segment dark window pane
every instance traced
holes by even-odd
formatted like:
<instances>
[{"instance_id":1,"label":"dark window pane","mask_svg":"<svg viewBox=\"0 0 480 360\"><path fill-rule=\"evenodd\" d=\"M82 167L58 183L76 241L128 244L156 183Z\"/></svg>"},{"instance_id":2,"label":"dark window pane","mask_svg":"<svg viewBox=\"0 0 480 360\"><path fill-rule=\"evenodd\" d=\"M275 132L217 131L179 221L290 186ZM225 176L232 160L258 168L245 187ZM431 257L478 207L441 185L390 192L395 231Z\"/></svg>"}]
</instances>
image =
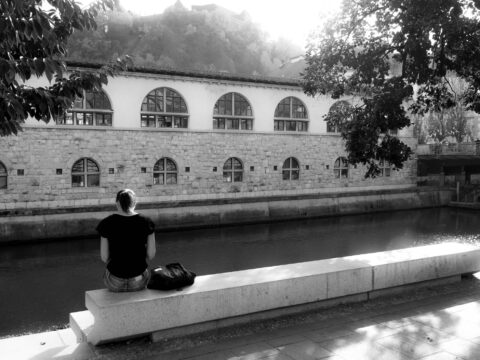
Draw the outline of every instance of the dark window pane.
<instances>
[{"instance_id":1,"label":"dark window pane","mask_svg":"<svg viewBox=\"0 0 480 360\"><path fill-rule=\"evenodd\" d=\"M98 174L90 174L92 175L87 175L87 186L90 187L94 187L99 186L100 182L99 183L100 177L100 175Z\"/></svg>"},{"instance_id":2,"label":"dark window pane","mask_svg":"<svg viewBox=\"0 0 480 360\"><path fill-rule=\"evenodd\" d=\"M298 131L308 131L308 123L303 121L298 121L297 123L298 127Z\"/></svg>"},{"instance_id":3,"label":"dark window pane","mask_svg":"<svg viewBox=\"0 0 480 360\"><path fill-rule=\"evenodd\" d=\"M302 119L306 119L307 117L306 109L302 102L298 99L294 98L292 98L292 116L293 118Z\"/></svg>"},{"instance_id":4,"label":"dark window pane","mask_svg":"<svg viewBox=\"0 0 480 360\"><path fill-rule=\"evenodd\" d=\"M339 158L335 161L334 166L335 168L339 168L340 166L340 158Z\"/></svg>"},{"instance_id":5,"label":"dark window pane","mask_svg":"<svg viewBox=\"0 0 480 360\"><path fill-rule=\"evenodd\" d=\"M385 176L389 177L391 174L391 170L388 166L386 169L385 167Z\"/></svg>"},{"instance_id":6,"label":"dark window pane","mask_svg":"<svg viewBox=\"0 0 480 360\"><path fill-rule=\"evenodd\" d=\"M74 121L73 116L75 115L71 112L67 112L65 116L65 124L68 125L74 125Z\"/></svg>"},{"instance_id":7,"label":"dark window pane","mask_svg":"<svg viewBox=\"0 0 480 360\"><path fill-rule=\"evenodd\" d=\"M187 128L188 126L188 122L187 117L182 117L174 116L174 127L177 128Z\"/></svg>"},{"instance_id":8,"label":"dark window pane","mask_svg":"<svg viewBox=\"0 0 480 360\"><path fill-rule=\"evenodd\" d=\"M87 159L87 172L99 172L99 169L97 164L93 161L89 159Z\"/></svg>"},{"instance_id":9,"label":"dark window pane","mask_svg":"<svg viewBox=\"0 0 480 360\"><path fill-rule=\"evenodd\" d=\"M277 106L274 116L277 117L290 118L290 98L284 98Z\"/></svg>"},{"instance_id":10,"label":"dark window pane","mask_svg":"<svg viewBox=\"0 0 480 360\"><path fill-rule=\"evenodd\" d=\"M237 159L235 158L233 158L233 165L234 169L238 170L239 169L243 169L242 163Z\"/></svg>"},{"instance_id":11,"label":"dark window pane","mask_svg":"<svg viewBox=\"0 0 480 360\"><path fill-rule=\"evenodd\" d=\"M72 172L76 173L79 172L84 172L84 159L78 160L80 161L75 162L72 168Z\"/></svg>"},{"instance_id":12,"label":"dark window pane","mask_svg":"<svg viewBox=\"0 0 480 360\"><path fill-rule=\"evenodd\" d=\"M282 167L284 169L289 169L290 167L290 159L292 158L289 158L285 160Z\"/></svg>"},{"instance_id":13,"label":"dark window pane","mask_svg":"<svg viewBox=\"0 0 480 360\"><path fill-rule=\"evenodd\" d=\"M232 162L232 158L228 159L224 164L223 169L226 170L231 170L233 167Z\"/></svg>"},{"instance_id":14,"label":"dark window pane","mask_svg":"<svg viewBox=\"0 0 480 360\"><path fill-rule=\"evenodd\" d=\"M158 126L162 128L171 128L172 126L172 117L170 116L159 116L158 119Z\"/></svg>"},{"instance_id":15,"label":"dark window pane","mask_svg":"<svg viewBox=\"0 0 480 360\"><path fill-rule=\"evenodd\" d=\"M85 186L84 179L84 175L72 175L72 187L83 187Z\"/></svg>"},{"instance_id":16,"label":"dark window pane","mask_svg":"<svg viewBox=\"0 0 480 360\"><path fill-rule=\"evenodd\" d=\"M298 180L299 178L299 170L292 170L291 175L291 180Z\"/></svg>"},{"instance_id":17,"label":"dark window pane","mask_svg":"<svg viewBox=\"0 0 480 360\"><path fill-rule=\"evenodd\" d=\"M275 121L275 130L282 131L284 131L284 121L277 121L279 120Z\"/></svg>"},{"instance_id":18,"label":"dark window pane","mask_svg":"<svg viewBox=\"0 0 480 360\"><path fill-rule=\"evenodd\" d=\"M242 182L243 178L243 172L241 172L235 171L234 174L234 182Z\"/></svg>"},{"instance_id":19,"label":"dark window pane","mask_svg":"<svg viewBox=\"0 0 480 360\"><path fill-rule=\"evenodd\" d=\"M235 112L234 114L238 116L251 116L252 114L251 108L248 102L243 96L239 94L235 94Z\"/></svg>"},{"instance_id":20,"label":"dark window pane","mask_svg":"<svg viewBox=\"0 0 480 360\"><path fill-rule=\"evenodd\" d=\"M84 125L84 114L82 113L75 113L76 121L77 125Z\"/></svg>"},{"instance_id":21,"label":"dark window pane","mask_svg":"<svg viewBox=\"0 0 480 360\"><path fill-rule=\"evenodd\" d=\"M8 174L7 173L7 171L5 166L1 163L0 164L0 176Z\"/></svg>"},{"instance_id":22,"label":"dark window pane","mask_svg":"<svg viewBox=\"0 0 480 360\"><path fill-rule=\"evenodd\" d=\"M342 169L341 172L341 177L343 178L347 178L348 176L348 169Z\"/></svg>"},{"instance_id":23,"label":"dark window pane","mask_svg":"<svg viewBox=\"0 0 480 360\"><path fill-rule=\"evenodd\" d=\"M335 178L340 178L340 170L338 169L334 169L334 174Z\"/></svg>"},{"instance_id":24,"label":"dark window pane","mask_svg":"<svg viewBox=\"0 0 480 360\"><path fill-rule=\"evenodd\" d=\"M154 168L154 172L160 171L164 171L164 159L161 159L155 163Z\"/></svg>"},{"instance_id":25,"label":"dark window pane","mask_svg":"<svg viewBox=\"0 0 480 360\"><path fill-rule=\"evenodd\" d=\"M296 121L286 121L286 130L289 131L296 131Z\"/></svg>"},{"instance_id":26,"label":"dark window pane","mask_svg":"<svg viewBox=\"0 0 480 360\"><path fill-rule=\"evenodd\" d=\"M299 164L297 160L295 158L291 158L291 168L296 169L300 168L299 167Z\"/></svg>"},{"instance_id":27,"label":"dark window pane","mask_svg":"<svg viewBox=\"0 0 480 360\"><path fill-rule=\"evenodd\" d=\"M283 170L282 173L282 179L285 180L289 180L290 178L290 171L288 170Z\"/></svg>"},{"instance_id":28,"label":"dark window pane","mask_svg":"<svg viewBox=\"0 0 480 360\"><path fill-rule=\"evenodd\" d=\"M4 189L7 188L7 176L0 176L0 189Z\"/></svg>"},{"instance_id":29,"label":"dark window pane","mask_svg":"<svg viewBox=\"0 0 480 360\"><path fill-rule=\"evenodd\" d=\"M230 171L224 171L223 173L223 177L225 182L232 182L232 172Z\"/></svg>"},{"instance_id":30,"label":"dark window pane","mask_svg":"<svg viewBox=\"0 0 480 360\"><path fill-rule=\"evenodd\" d=\"M175 173L167 173L166 176L166 183L169 184L176 184L177 182L177 174Z\"/></svg>"},{"instance_id":31,"label":"dark window pane","mask_svg":"<svg viewBox=\"0 0 480 360\"><path fill-rule=\"evenodd\" d=\"M167 171L175 171L177 170L176 167L175 163L170 159L166 159L166 167Z\"/></svg>"},{"instance_id":32,"label":"dark window pane","mask_svg":"<svg viewBox=\"0 0 480 360\"><path fill-rule=\"evenodd\" d=\"M93 114L91 113L85 113L84 115L84 119L85 125L93 125Z\"/></svg>"},{"instance_id":33,"label":"dark window pane","mask_svg":"<svg viewBox=\"0 0 480 360\"><path fill-rule=\"evenodd\" d=\"M156 185L163 185L164 183L164 174L162 173L154 173L153 177L155 186Z\"/></svg>"}]
</instances>

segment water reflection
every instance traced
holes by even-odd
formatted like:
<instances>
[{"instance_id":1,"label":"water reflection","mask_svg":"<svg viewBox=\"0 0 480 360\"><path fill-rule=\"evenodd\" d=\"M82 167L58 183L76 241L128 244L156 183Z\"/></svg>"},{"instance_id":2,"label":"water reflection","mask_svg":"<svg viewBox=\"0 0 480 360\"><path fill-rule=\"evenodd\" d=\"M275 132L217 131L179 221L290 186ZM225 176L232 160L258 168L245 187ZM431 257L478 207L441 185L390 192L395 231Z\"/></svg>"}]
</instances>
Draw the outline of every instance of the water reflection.
<instances>
[{"instance_id":1,"label":"water reflection","mask_svg":"<svg viewBox=\"0 0 480 360\"><path fill-rule=\"evenodd\" d=\"M466 210L442 208L304 220L253 225L157 233L157 254L152 264L162 264L179 261L195 271L199 275L351 255L449 241L479 243L480 237L479 213ZM103 268L99 255L99 239L93 238L76 240L65 240L43 243L0 247L0 282L2 289L0 300L0 336L25 332L36 332L68 323L68 312L84 310L84 291L103 287L101 279Z\"/></svg>"}]
</instances>

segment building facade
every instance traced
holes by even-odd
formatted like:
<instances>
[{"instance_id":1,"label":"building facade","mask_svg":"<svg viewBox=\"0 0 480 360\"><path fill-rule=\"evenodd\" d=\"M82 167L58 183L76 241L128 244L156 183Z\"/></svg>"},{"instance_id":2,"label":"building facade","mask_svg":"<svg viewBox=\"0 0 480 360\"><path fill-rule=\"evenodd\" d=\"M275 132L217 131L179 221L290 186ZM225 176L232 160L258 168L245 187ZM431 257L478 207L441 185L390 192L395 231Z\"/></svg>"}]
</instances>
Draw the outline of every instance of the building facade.
<instances>
[{"instance_id":1,"label":"building facade","mask_svg":"<svg viewBox=\"0 0 480 360\"><path fill-rule=\"evenodd\" d=\"M395 171L384 163L381 177L364 179L365 168L348 166L341 136L322 119L336 101L327 96L307 97L296 81L251 77L237 77L223 74L191 73L177 71L139 70L124 73L110 80L103 93L88 93L76 102L66 116L53 119L47 124L29 118L20 135L0 138L0 209L6 212L24 209L92 208L112 203L115 193L122 188L132 188L137 194L141 203L147 203L301 194L356 188L360 190L413 186L416 182L416 161L412 158L401 171ZM414 149L417 143L408 128L397 134ZM46 79L37 79L34 85L45 84ZM352 103L356 99L341 99Z\"/></svg>"}]
</instances>

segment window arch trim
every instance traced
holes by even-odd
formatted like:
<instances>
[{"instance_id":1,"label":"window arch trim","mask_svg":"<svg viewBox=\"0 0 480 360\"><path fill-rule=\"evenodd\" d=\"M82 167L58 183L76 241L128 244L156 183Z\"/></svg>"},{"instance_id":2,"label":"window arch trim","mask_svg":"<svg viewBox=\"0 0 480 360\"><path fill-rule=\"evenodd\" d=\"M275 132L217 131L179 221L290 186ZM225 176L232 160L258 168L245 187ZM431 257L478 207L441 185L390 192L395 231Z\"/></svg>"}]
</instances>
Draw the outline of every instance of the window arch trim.
<instances>
[{"instance_id":1,"label":"window arch trim","mask_svg":"<svg viewBox=\"0 0 480 360\"><path fill-rule=\"evenodd\" d=\"M167 157L163 157L156 161L153 168L153 185L176 185L178 182L178 166L176 162L171 158Z\"/></svg>"},{"instance_id":2,"label":"window arch trim","mask_svg":"<svg viewBox=\"0 0 480 360\"><path fill-rule=\"evenodd\" d=\"M55 120L57 125L91 126L112 126L113 122L113 110L110 98L106 92L102 89L100 90L94 90L90 91L82 90L83 96L75 99L70 108L66 110L66 113L56 117ZM106 106L96 107L91 107L87 106L88 98L93 95L93 103L101 102ZM95 100L95 94L101 94L101 99Z\"/></svg>"},{"instance_id":3,"label":"window arch trim","mask_svg":"<svg viewBox=\"0 0 480 360\"><path fill-rule=\"evenodd\" d=\"M349 176L349 165L348 160L344 157L339 157L335 160L334 165L334 172L335 178L343 179L344 178L348 178Z\"/></svg>"},{"instance_id":4,"label":"window arch trim","mask_svg":"<svg viewBox=\"0 0 480 360\"><path fill-rule=\"evenodd\" d=\"M215 102L213 110L213 129L220 130L246 130L248 131L253 130L253 125L254 117L253 108L249 100L243 95L237 92L230 92L223 95ZM241 101L243 103L242 107L245 109L236 114L237 110L236 104Z\"/></svg>"},{"instance_id":5,"label":"window arch trim","mask_svg":"<svg viewBox=\"0 0 480 360\"><path fill-rule=\"evenodd\" d=\"M229 157L225 162L223 166L223 174L224 182L243 182L244 164L240 158L234 157Z\"/></svg>"},{"instance_id":6,"label":"window arch trim","mask_svg":"<svg viewBox=\"0 0 480 360\"><path fill-rule=\"evenodd\" d=\"M300 164L297 158L293 157L288 157L284 162L282 166L282 179L285 180L299 180L300 174Z\"/></svg>"},{"instance_id":7,"label":"window arch trim","mask_svg":"<svg viewBox=\"0 0 480 360\"><path fill-rule=\"evenodd\" d=\"M100 176L101 172L99 167L98 162L91 158L87 157L82 157L73 163L71 170L71 175L72 187L100 187Z\"/></svg>"},{"instance_id":8,"label":"window arch trim","mask_svg":"<svg viewBox=\"0 0 480 360\"><path fill-rule=\"evenodd\" d=\"M171 128L188 128L189 116L188 107L184 97L175 89L168 87L157 87L146 94L142 101L140 108L140 123L141 127L146 127L166 129ZM178 106L179 111L175 111Z\"/></svg>"}]
</instances>

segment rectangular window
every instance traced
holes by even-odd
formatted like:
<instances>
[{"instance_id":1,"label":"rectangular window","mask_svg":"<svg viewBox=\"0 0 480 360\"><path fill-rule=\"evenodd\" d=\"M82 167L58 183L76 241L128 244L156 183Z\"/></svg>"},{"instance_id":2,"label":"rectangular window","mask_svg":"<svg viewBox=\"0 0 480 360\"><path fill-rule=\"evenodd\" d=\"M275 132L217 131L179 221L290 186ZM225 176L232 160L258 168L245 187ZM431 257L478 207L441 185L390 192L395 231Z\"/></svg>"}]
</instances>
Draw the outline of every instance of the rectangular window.
<instances>
[{"instance_id":1,"label":"rectangular window","mask_svg":"<svg viewBox=\"0 0 480 360\"><path fill-rule=\"evenodd\" d=\"M99 186L100 182L100 175L98 174L89 174L91 175L87 175L87 186L90 187L95 186Z\"/></svg>"},{"instance_id":2,"label":"rectangular window","mask_svg":"<svg viewBox=\"0 0 480 360\"><path fill-rule=\"evenodd\" d=\"M229 129L239 129L239 120L237 119L226 119L226 128Z\"/></svg>"},{"instance_id":3,"label":"rectangular window","mask_svg":"<svg viewBox=\"0 0 480 360\"><path fill-rule=\"evenodd\" d=\"M85 186L84 179L84 175L72 175L72 187L83 187Z\"/></svg>"},{"instance_id":4,"label":"rectangular window","mask_svg":"<svg viewBox=\"0 0 480 360\"><path fill-rule=\"evenodd\" d=\"M298 121L297 123L298 129L298 131L300 131L304 132L308 131L308 123L303 121Z\"/></svg>"},{"instance_id":5,"label":"rectangular window","mask_svg":"<svg viewBox=\"0 0 480 360\"><path fill-rule=\"evenodd\" d=\"M232 172L230 171L224 171L223 173L223 177L225 182L232 182Z\"/></svg>"},{"instance_id":6,"label":"rectangular window","mask_svg":"<svg viewBox=\"0 0 480 360\"><path fill-rule=\"evenodd\" d=\"M167 173L166 176L166 183L169 184L176 184L177 182L177 174L175 173Z\"/></svg>"},{"instance_id":7,"label":"rectangular window","mask_svg":"<svg viewBox=\"0 0 480 360\"><path fill-rule=\"evenodd\" d=\"M158 127L163 128L171 128L172 126L172 117L170 116L159 116L158 119Z\"/></svg>"},{"instance_id":8,"label":"rectangular window","mask_svg":"<svg viewBox=\"0 0 480 360\"><path fill-rule=\"evenodd\" d=\"M242 182L243 178L243 172L234 172L234 182Z\"/></svg>"},{"instance_id":9,"label":"rectangular window","mask_svg":"<svg viewBox=\"0 0 480 360\"><path fill-rule=\"evenodd\" d=\"M175 116L174 119L174 127L177 128L187 128L188 126L188 119L187 117L183 117Z\"/></svg>"},{"instance_id":10,"label":"rectangular window","mask_svg":"<svg viewBox=\"0 0 480 360\"><path fill-rule=\"evenodd\" d=\"M158 173L154 173L154 184L157 185L163 185L164 183L164 174Z\"/></svg>"},{"instance_id":11,"label":"rectangular window","mask_svg":"<svg viewBox=\"0 0 480 360\"><path fill-rule=\"evenodd\" d=\"M213 125L214 129L225 129L225 119L223 118L214 118L214 120Z\"/></svg>"},{"instance_id":12,"label":"rectangular window","mask_svg":"<svg viewBox=\"0 0 480 360\"><path fill-rule=\"evenodd\" d=\"M156 115L141 115L141 127L156 127L155 116Z\"/></svg>"},{"instance_id":13,"label":"rectangular window","mask_svg":"<svg viewBox=\"0 0 480 360\"><path fill-rule=\"evenodd\" d=\"M74 125L74 120L73 115L74 117L73 113L69 112L67 112L65 116L65 124L68 125Z\"/></svg>"},{"instance_id":14,"label":"rectangular window","mask_svg":"<svg viewBox=\"0 0 480 360\"><path fill-rule=\"evenodd\" d=\"M284 121L280 120L275 120L274 125L274 130L277 131L284 131Z\"/></svg>"},{"instance_id":15,"label":"rectangular window","mask_svg":"<svg viewBox=\"0 0 480 360\"><path fill-rule=\"evenodd\" d=\"M240 120L241 124L241 129L244 130L252 130L252 120L250 119L242 119Z\"/></svg>"},{"instance_id":16,"label":"rectangular window","mask_svg":"<svg viewBox=\"0 0 480 360\"><path fill-rule=\"evenodd\" d=\"M85 125L93 125L93 114L91 113L85 113L84 118Z\"/></svg>"},{"instance_id":17,"label":"rectangular window","mask_svg":"<svg viewBox=\"0 0 480 360\"><path fill-rule=\"evenodd\" d=\"M76 119L76 124L79 125L84 125L84 114L82 113L75 113L74 115Z\"/></svg>"},{"instance_id":18,"label":"rectangular window","mask_svg":"<svg viewBox=\"0 0 480 360\"><path fill-rule=\"evenodd\" d=\"M296 121L286 121L286 126L285 130L290 131L296 131Z\"/></svg>"},{"instance_id":19,"label":"rectangular window","mask_svg":"<svg viewBox=\"0 0 480 360\"><path fill-rule=\"evenodd\" d=\"M7 188L7 177L5 176L0 176L0 189L3 189Z\"/></svg>"}]
</instances>

